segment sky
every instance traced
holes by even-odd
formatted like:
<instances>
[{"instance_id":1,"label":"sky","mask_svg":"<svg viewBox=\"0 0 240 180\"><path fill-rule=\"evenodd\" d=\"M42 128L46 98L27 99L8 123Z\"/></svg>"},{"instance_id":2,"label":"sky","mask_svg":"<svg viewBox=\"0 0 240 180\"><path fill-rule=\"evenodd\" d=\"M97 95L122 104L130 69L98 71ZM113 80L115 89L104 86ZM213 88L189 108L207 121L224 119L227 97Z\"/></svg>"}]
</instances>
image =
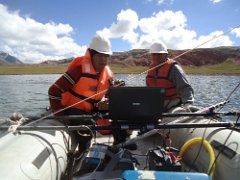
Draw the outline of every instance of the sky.
<instances>
[{"instance_id":1,"label":"sky","mask_svg":"<svg viewBox=\"0 0 240 180\"><path fill-rule=\"evenodd\" d=\"M153 42L160 41L164 42L169 49L192 49L197 47L206 48L224 46L240 46L240 0L117 0L13 0L0 0L0 50L16 57L24 63L39 63L48 60L57 60L65 58L80 56L84 54L93 36L97 34L102 34L111 41L112 52L121 52L128 51L132 49L148 49Z\"/></svg>"}]
</instances>

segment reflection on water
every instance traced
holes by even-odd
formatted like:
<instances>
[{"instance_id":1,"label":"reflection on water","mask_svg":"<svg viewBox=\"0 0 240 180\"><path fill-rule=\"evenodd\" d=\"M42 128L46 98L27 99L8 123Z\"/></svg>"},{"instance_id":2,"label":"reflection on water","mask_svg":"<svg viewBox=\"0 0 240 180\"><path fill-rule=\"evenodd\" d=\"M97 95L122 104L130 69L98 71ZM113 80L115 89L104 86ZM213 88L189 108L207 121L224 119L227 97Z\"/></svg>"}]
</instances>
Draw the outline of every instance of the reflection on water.
<instances>
[{"instance_id":1,"label":"reflection on water","mask_svg":"<svg viewBox=\"0 0 240 180\"><path fill-rule=\"evenodd\" d=\"M8 117L14 112L20 112L26 116L31 115L36 115L42 113L47 106L49 106L48 97L47 93L49 86L61 75L57 74L58 75L0 75L0 118L4 117ZM194 89L195 95L195 105L198 105L204 107L224 101L230 94L236 86L240 81L240 76L209 76L189 75L188 78ZM145 86L145 74L137 75L121 74L117 74L115 78L125 80L127 86ZM223 110L240 110L240 88L238 88L231 96L229 99L230 101L227 105Z\"/></svg>"}]
</instances>

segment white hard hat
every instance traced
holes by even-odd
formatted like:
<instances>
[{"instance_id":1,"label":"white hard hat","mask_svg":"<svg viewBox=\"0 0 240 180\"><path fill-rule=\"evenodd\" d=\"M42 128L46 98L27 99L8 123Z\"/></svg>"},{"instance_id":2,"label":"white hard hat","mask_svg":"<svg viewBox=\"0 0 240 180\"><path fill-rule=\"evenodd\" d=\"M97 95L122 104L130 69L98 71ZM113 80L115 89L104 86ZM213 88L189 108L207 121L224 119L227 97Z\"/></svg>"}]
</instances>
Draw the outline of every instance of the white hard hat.
<instances>
[{"instance_id":1,"label":"white hard hat","mask_svg":"<svg viewBox=\"0 0 240 180\"><path fill-rule=\"evenodd\" d=\"M89 45L89 48L94 50L100 53L111 55L112 54L110 41L109 40L105 38L100 35L95 35L97 36L93 37Z\"/></svg>"},{"instance_id":2,"label":"white hard hat","mask_svg":"<svg viewBox=\"0 0 240 180\"><path fill-rule=\"evenodd\" d=\"M156 42L152 44L150 48L150 53L168 53L167 48L165 44L161 42Z\"/></svg>"}]
</instances>

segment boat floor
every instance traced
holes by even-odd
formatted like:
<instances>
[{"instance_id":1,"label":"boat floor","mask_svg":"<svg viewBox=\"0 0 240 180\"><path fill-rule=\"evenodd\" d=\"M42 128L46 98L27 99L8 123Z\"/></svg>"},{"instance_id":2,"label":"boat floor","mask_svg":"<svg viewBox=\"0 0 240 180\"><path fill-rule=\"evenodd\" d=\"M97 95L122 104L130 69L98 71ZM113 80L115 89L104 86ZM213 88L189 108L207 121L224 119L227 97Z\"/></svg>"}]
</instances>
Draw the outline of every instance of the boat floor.
<instances>
[{"instance_id":1,"label":"boat floor","mask_svg":"<svg viewBox=\"0 0 240 180\"><path fill-rule=\"evenodd\" d=\"M133 150L127 150L132 153L131 154L133 158L136 162L134 168L134 169L139 170L149 169L148 168L148 156L147 156L149 149L162 145L161 136L159 132L159 130L152 130L142 135L138 135L138 132L136 131L133 132L129 140L124 143L116 145L115 148L120 148L127 145L135 144L137 145L137 149ZM112 146L113 139L112 135L105 135L103 136L98 134L96 139L92 141L94 142L92 143L96 143L108 145ZM102 172L95 171L82 176L76 176L73 179L79 180L88 178L92 179L96 178L97 179L98 175L100 178ZM112 178L110 179L120 178L121 176L122 171L117 170L111 171L108 170L107 175L98 179L107 179ZM109 166L115 166L110 164ZM105 168L109 170L109 167ZM103 172L105 175L106 173ZM119 160L119 158L116 159ZM80 164L79 167L81 166Z\"/></svg>"}]
</instances>

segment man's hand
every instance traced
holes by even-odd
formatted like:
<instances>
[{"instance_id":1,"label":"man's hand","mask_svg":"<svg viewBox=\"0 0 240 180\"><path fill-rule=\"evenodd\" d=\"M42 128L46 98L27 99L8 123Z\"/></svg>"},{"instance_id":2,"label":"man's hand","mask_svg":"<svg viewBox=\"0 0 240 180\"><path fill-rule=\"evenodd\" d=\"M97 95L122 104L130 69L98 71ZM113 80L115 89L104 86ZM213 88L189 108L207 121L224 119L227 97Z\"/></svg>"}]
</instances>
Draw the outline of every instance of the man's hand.
<instances>
[{"instance_id":1,"label":"man's hand","mask_svg":"<svg viewBox=\"0 0 240 180\"><path fill-rule=\"evenodd\" d=\"M116 80L114 82L114 86L125 86L125 81L121 79Z\"/></svg>"},{"instance_id":2,"label":"man's hand","mask_svg":"<svg viewBox=\"0 0 240 180\"><path fill-rule=\"evenodd\" d=\"M194 106L190 103L184 103L186 104L182 104L181 107L186 110L190 112L195 112L199 110L199 108L195 106Z\"/></svg>"},{"instance_id":3,"label":"man's hand","mask_svg":"<svg viewBox=\"0 0 240 180\"><path fill-rule=\"evenodd\" d=\"M98 102L96 106L98 109L99 110L108 110L109 108L109 104L108 99L105 99L105 100Z\"/></svg>"}]
</instances>

